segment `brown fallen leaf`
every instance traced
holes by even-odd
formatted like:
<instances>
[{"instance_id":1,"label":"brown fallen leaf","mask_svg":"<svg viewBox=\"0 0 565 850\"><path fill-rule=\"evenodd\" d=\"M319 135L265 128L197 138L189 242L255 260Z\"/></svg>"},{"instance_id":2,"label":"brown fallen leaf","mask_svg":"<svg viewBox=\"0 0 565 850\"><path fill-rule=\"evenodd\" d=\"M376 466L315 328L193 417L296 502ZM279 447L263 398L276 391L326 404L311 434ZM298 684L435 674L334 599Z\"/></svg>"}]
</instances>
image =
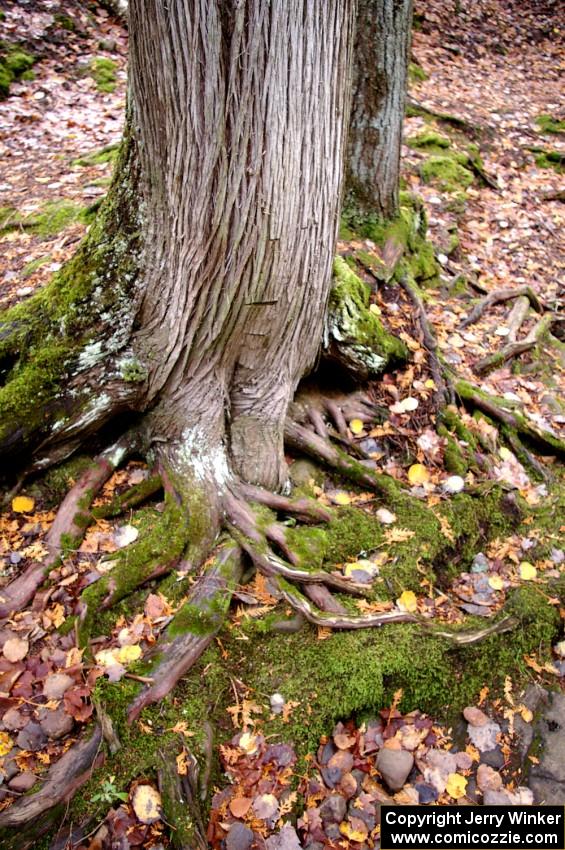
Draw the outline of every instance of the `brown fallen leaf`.
<instances>
[{"instance_id":1,"label":"brown fallen leaf","mask_svg":"<svg viewBox=\"0 0 565 850\"><path fill-rule=\"evenodd\" d=\"M10 662L15 663L25 658L29 650L29 644L27 640L19 637L15 637L7 640L4 645L3 650L4 657Z\"/></svg>"},{"instance_id":2,"label":"brown fallen leaf","mask_svg":"<svg viewBox=\"0 0 565 850\"><path fill-rule=\"evenodd\" d=\"M137 817L142 823L150 825L161 819L161 807L162 803L160 794L153 786L145 784L141 784L136 787L132 797L132 806Z\"/></svg>"}]
</instances>

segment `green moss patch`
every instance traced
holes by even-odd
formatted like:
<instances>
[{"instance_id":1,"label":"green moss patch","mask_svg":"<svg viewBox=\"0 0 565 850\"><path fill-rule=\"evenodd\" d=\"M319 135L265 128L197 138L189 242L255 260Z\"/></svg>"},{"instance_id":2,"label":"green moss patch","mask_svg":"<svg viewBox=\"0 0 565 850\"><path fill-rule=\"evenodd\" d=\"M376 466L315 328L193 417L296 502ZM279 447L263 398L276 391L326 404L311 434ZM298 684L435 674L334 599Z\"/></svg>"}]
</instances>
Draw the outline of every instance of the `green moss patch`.
<instances>
[{"instance_id":1,"label":"green moss patch","mask_svg":"<svg viewBox=\"0 0 565 850\"><path fill-rule=\"evenodd\" d=\"M416 135L408 138L404 141L408 146L413 148L436 152L450 148L451 142L448 138L431 129L427 129Z\"/></svg>"},{"instance_id":2,"label":"green moss patch","mask_svg":"<svg viewBox=\"0 0 565 850\"><path fill-rule=\"evenodd\" d=\"M98 57L93 59L90 65L90 73L96 84L99 91L106 93L111 93L115 90L117 83L117 73L118 66L116 62L104 57Z\"/></svg>"},{"instance_id":3,"label":"green moss patch","mask_svg":"<svg viewBox=\"0 0 565 850\"><path fill-rule=\"evenodd\" d=\"M116 143L94 151L76 159L72 163L72 165L78 167L90 167L110 163L115 163L118 157L120 144Z\"/></svg>"},{"instance_id":4,"label":"green moss patch","mask_svg":"<svg viewBox=\"0 0 565 850\"><path fill-rule=\"evenodd\" d=\"M9 95L10 85L13 81L20 79L29 79L29 74L32 67L36 60L30 53L18 46L7 46L0 50L0 98L5 98Z\"/></svg>"},{"instance_id":5,"label":"green moss patch","mask_svg":"<svg viewBox=\"0 0 565 850\"><path fill-rule=\"evenodd\" d=\"M429 78L429 74L418 64L414 62L410 62L408 70L409 78L410 82L416 83L417 82L425 81Z\"/></svg>"},{"instance_id":6,"label":"green moss patch","mask_svg":"<svg viewBox=\"0 0 565 850\"><path fill-rule=\"evenodd\" d=\"M536 122L541 132L555 134L565 134L565 120L560 120L555 118L549 114L541 114L536 118Z\"/></svg>"},{"instance_id":7,"label":"green moss patch","mask_svg":"<svg viewBox=\"0 0 565 850\"><path fill-rule=\"evenodd\" d=\"M434 155L425 160L420 166L420 174L425 183L435 185L439 190L449 192L455 192L467 189L472 183L474 178L472 173L453 157L440 155Z\"/></svg>"}]
</instances>

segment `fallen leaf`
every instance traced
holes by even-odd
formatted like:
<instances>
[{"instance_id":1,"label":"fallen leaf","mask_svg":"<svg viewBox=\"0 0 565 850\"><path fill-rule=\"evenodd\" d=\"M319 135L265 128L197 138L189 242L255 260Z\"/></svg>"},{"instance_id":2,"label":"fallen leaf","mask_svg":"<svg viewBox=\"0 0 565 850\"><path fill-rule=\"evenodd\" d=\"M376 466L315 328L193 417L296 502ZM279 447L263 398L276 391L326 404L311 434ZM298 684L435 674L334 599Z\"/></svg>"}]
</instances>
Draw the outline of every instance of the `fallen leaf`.
<instances>
[{"instance_id":1,"label":"fallen leaf","mask_svg":"<svg viewBox=\"0 0 565 850\"><path fill-rule=\"evenodd\" d=\"M116 652L115 656L118 662L122 664L128 664L137 660L141 657L142 653L141 647L138 645L127 645L122 647Z\"/></svg>"},{"instance_id":2,"label":"fallen leaf","mask_svg":"<svg viewBox=\"0 0 565 850\"><path fill-rule=\"evenodd\" d=\"M13 512L18 513L29 513L34 510L35 502L33 498L25 496L17 496L13 498L11 505Z\"/></svg>"},{"instance_id":3,"label":"fallen leaf","mask_svg":"<svg viewBox=\"0 0 565 850\"><path fill-rule=\"evenodd\" d=\"M396 601L397 606L400 610L405 611L409 613L413 613L417 611L417 597L413 591L405 590L401 595Z\"/></svg>"},{"instance_id":4,"label":"fallen leaf","mask_svg":"<svg viewBox=\"0 0 565 850\"><path fill-rule=\"evenodd\" d=\"M161 818L161 797L158 791L150 785L142 784L137 786L133 794L132 801L132 806L137 817L143 824L152 824Z\"/></svg>"},{"instance_id":5,"label":"fallen leaf","mask_svg":"<svg viewBox=\"0 0 565 850\"><path fill-rule=\"evenodd\" d=\"M11 751L14 746L14 742L6 732L0 732L0 757L7 755Z\"/></svg>"},{"instance_id":6,"label":"fallen leaf","mask_svg":"<svg viewBox=\"0 0 565 850\"><path fill-rule=\"evenodd\" d=\"M362 432L364 427L364 423L360 419L354 418L349 423L349 427L351 431L354 435L358 435Z\"/></svg>"},{"instance_id":7,"label":"fallen leaf","mask_svg":"<svg viewBox=\"0 0 565 850\"><path fill-rule=\"evenodd\" d=\"M252 804L252 799L245 797L236 797L230 801L229 808L233 816L240 819L245 817Z\"/></svg>"},{"instance_id":8,"label":"fallen leaf","mask_svg":"<svg viewBox=\"0 0 565 850\"><path fill-rule=\"evenodd\" d=\"M428 471L423 464L413 464L408 471L408 480L413 485L423 484L429 481L430 476Z\"/></svg>"},{"instance_id":9,"label":"fallen leaf","mask_svg":"<svg viewBox=\"0 0 565 850\"><path fill-rule=\"evenodd\" d=\"M188 774L188 753L184 748L182 751L176 758L177 774L181 776L184 776Z\"/></svg>"},{"instance_id":10,"label":"fallen leaf","mask_svg":"<svg viewBox=\"0 0 565 850\"><path fill-rule=\"evenodd\" d=\"M390 407L390 411L396 414L400 414L413 411L417 409L419 405L418 399L410 396L396 403Z\"/></svg>"},{"instance_id":11,"label":"fallen leaf","mask_svg":"<svg viewBox=\"0 0 565 850\"><path fill-rule=\"evenodd\" d=\"M494 576L489 577L488 582L489 586L493 589L499 591L503 589L504 583L501 577L497 575L492 575Z\"/></svg>"},{"instance_id":12,"label":"fallen leaf","mask_svg":"<svg viewBox=\"0 0 565 850\"><path fill-rule=\"evenodd\" d=\"M333 502L338 505L342 506L346 506L351 504L352 499L347 493L343 492L338 492L331 497Z\"/></svg>"},{"instance_id":13,"label":"fallen leaf","mask_svg":"<svg viewBox=\"0 0 565 850\"><path fill-rule=\"evenodd\" d=\"M535 566L528 562L524 561L525 562L521 562L519 569L520 574L520 578L525 581L529 581L534 580L537 576L537 570Z\"/></svg>"},{"instance_id":14,"label":"fallen leaf","mask_svg":"<svg viewBox=\"0 0 565 850\"><path fill-rule=\"evenodd\" d=\"M454 799L459 799L465 795L468 780L460 774L454 773L450 773L447 779L446 788L447 793Z\"/></svg>"},{"instance_id":15,"label":"fallen leaf","mask_svg":"<svg viewBox=\"0 0 565 850\"><path fill-rule=\"evenodd\" d=\"M240 737L238 746L246 753L249 755L256 753L258 748L257 741L257 737L253 734L248 732L244 732Z\"/></svg>"},{"instance_id":16,"label":"fallen leaf","mask_svg":"<svg viewBox=\"0 0 565 850\"><path fill-rule=\"evenodd\" d=\"M379 521L383 524L393 524L396 520L396 515L387 509L385 508L381 508L376 511L376 516Z\"/></svg>"}]
</instances>

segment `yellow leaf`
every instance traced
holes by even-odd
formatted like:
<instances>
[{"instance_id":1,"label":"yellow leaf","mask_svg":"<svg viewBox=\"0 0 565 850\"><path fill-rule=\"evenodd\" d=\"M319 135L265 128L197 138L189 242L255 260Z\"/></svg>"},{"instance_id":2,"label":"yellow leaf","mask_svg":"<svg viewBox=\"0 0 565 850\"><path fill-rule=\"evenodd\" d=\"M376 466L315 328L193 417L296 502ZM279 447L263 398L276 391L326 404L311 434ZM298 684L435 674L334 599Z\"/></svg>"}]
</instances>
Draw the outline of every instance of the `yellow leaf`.
<instances>
[{"instance_id":1,"label":"yellow leaf","mask_svg":"<svg viewBox=\"0 0 565 850\"><path fill-rule=\"evenodd\" d=\"M145 824L152 824L161 818L161 797L158 791L150 785L140 784L135 790L132 799L132 805L138 819Z\"/></svg>"},{"instance_id":2,"label":"yellow leaf","mask_svg":"<svg viewBox=\"0 0 565 850\"><path fill-rule=\"evenodd\" d=\"M350 429L353 434L356 435L360 434L363 430L364 425L361 419L355 418L350 421L349 426Z\"/></svg>"},{"instance_id":3,"label":"yellow leaf","mask_svg":"<svg viewBox=\"0 0 565 850\"><path fill-rule=\"evenodd\" d=\"M464 777L455 773L451 773L448 777L446 785L446 791L453 799L459 799L465 795L468 780Z\"/></svg>"},{"instance_id":4,"label":"yellow leaf","mask_svg":"<svg viewBox=\"0 0 565 850\"><path fill-rule=\"evenodd\" d=\"M342 834L352 842L356 842L359 843L364 842L368 833L367 827L366 830L356 829L349 823L344 821L340 824L339 829Z\"/></svg>"},{"instance_id":5,"label":"yellow leaf","mask_svg":"<svg viewBox=\"0 0 565 850\"><path fill-rule=\"evenodd\" d=\"M243 751L249 755L252 755L257 752L257 737L253 734L248 732L244 732L241 736L239 742L239 746Z\"/></svg>"},{"instance_id":6,"label":"yellow leaf","mask_svg":"<svg viewBox=\"0 0 565 850\"><path fill-rule=\"evenodd\" d=\"M339 492L334 494L332 498L335 504L343 506L351 505L351 497L347 493L343 492Z\"/></svg>"},{"instance_id":7,"label":"yellow leaf","mask_svg":"<svg viewBox=\"0 0 565 850\"><path fill-rule=\"evenodd\" d=\"M371 304L369 308L370 312L374 313L376 315L381 315L382 312L380 308L375 304Z\"/></svg>"},{"instance_id":8,"label":"yellow leaf","mask_svg":"<svg viewBox=\"0 0 565 850\"><path fill-rule=\"evenodd\" d=\"M525 581L530 581L535 579L537 575L537 571L535 566L528 562L523 561L525 562L521 562L519 570L520 572L520 578Z\"/></svg>"},{"instance_id":9,"label":"yellow leaf","mask_svg":"<svg viewBox=\"0 0 565 850\"><path fill-rule=\"evenodd\" d=\"M14 746L13 742L9 735L5 732L0 732L0 757L7 755Z\"/></svg>"},{"instance_id":10,"label":"yellow leaf","mask_svg":"<svg viewBox=\"0 0 565 850\"><path fill-rule=\"evenodd\" d=\"M436 385L433 379L429 379L425 381L424 386L425 388L430 389L435 389Z\"/></svg>"},{"instance_id":11,"label":"yellow leaf","mask_svg":"<svg viewBox=\"0 0 565 850\"><path fill-rule=\"evenodd\" d=\"M35 504L34 499L30 497L24 496L18 496L13 498L11 506L12 506L12 511L16 513L28 513L33 511Z\"/></svg>"},{"instance_id":12,"label":"yellow leaf","mask_svg":"<svg viewBox=\"0 0 565 850\"><path fill-rule=\"evenodd\" d=\"M405 590L401 595L396 601L397 605L400 609L409 613L413 613L417 611L417 598L415 594L411 591Z\"/></svg>"},{"instance_id":13,"label":"yellow leaf","mask_svg":"<svg viewBox=\"0 0 565 850\"><path fill-rule=\"evenodd\" d=\"M512 460L513 456L512 452L507 448L503 446L499 450L499 454L502 460L507 461Z\"/></svg>"},{"instance_id":14,"label":"yellow leaf","mask_svg":"<svg viewBox=\"0 0 565 850\"><path fill-rule=\"evenodd\" d=\"M412 485L417 485L425 483L428 481L430 476L428 471L423 464L413 464L408 471L408 479Z\"/></svg>"},{"instance_id":15,"label":"yellow leaf","mask_svg":"<svg viewBox=\"0 0 565 850\"><path fill-rule=\"evenodd\" d=\"M124 664L132 663L140 658L142 654L141 649L139 645L127 645L122 647L117 651L116 656L119 663Z\"/></svg>"},{"instance_id":16,"label":"yellow leaf","mask_svg":"<svg viewBox=\"0 0 565 850\"><path fill-rule=\"evenodd\" d=\"M183 776L188 774L188 756L187 752L184 748L181 753L176 757L176 761L177 771L178 775Z\"/></svg>"},{"instance_id":17,"label":"yellow leaf","mask_svg":"<svg viewBox=\"0 0 565 850\"><path fill-rule=\"evenodd\" d=\"M519 705L519 710L522 718L526 723L530 723L533 719L533 713L530 709L523 705Z\"/></svg>"},{"instance_id":18,"label":"yellow leaf","mask_svg":"<svg viewBox=\"0 0 565 850\"><path fill-rule=\"evenodd\" d=\"M493 589L498 591L503 589L504 584L502 578L497 575L493 575L488 579L489 586Z\"/></svg>"}]
</instances>

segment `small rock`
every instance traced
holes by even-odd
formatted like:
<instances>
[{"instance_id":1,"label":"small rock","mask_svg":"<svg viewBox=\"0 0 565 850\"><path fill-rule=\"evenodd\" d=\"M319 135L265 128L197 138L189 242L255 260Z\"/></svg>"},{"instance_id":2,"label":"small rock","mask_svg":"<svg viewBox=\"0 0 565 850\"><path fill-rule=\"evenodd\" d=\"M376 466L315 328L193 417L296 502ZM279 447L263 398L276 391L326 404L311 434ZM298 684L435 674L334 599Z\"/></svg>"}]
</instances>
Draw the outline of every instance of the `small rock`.
<instances>
[{"instance_id":1,"label":"small rock","mask_svg":"<svg viewBox=\"0 0 565 850\"><path fill-rule=\"evenodd\" d=\"M336 794L332 794L325 799L320 808L320 817L324 823L341 823L345 816L347 809L347 805L345 799L340 795Z\"/></svg>"},{"instance_id":2,"label":"small rock","mask_svg":"<svg viewBox=\"0 0 565 850\"><path fill-rule=\"evenodd\" d=\"M19 774L9 781L8 786L11 790L22 793L28 791L35 785L37 778L33 773L27 771Z\"/></svg>"},{"instance_id":3,"label":"small rock","mask_svg":"<svg viewBox=\"0 0 565 850\"><path fill-rule=\"evenodd\" d=\"M316 464L304 459L300 459L292 463L289 469L289 475L292 483L298 486L309 486L313 483L318 485L322 484L325 476L323 471Z\"/></svg>"},{"instance_id":4,"label":"small rock","mask_svg":"<svg viewBox=\"0 0 565 850\"><path fill-rule=\"evenodd\" d=\"M502 779L499 773L487 764L481 763L478 768L476 776L477 786L484 792L488 790L496 791L501 789L502 785Z\"/></svg>"},{"instance_id":5,"label":"small rock","mask_svg":"<svg viewBox=\"0 0 565 850\"><path fill-rule=\"evenodd\" d=\"M550 553L550 559L556 564L562 564L565 559L565 552L561 549L553 548Z\"/></svg>"},{"instance_id":6,"label":"small rock","mask_svg":"<svg viewBox=\"0 0 565 850\"><path fill-rule=\"evenodd\" d=\"M484 805L502 805L506 806L511 805L512 801L510 794L503 790L488 790L484 792L483 801Z\"/></svg>"},{"instance_id":7,"label":"small rock","mask_svg":"<svg viewBox=\"0 0 565 850\"><path fill-rule=\"evenodd\" d=\"M21 771L14 757L21 751L15 747L4 759L3 769L5 781L9 781Z\"/></svg>"},{"instance_id":8,"label":"small rock","mask_svg":"<svg viewBox=\"0 0 565 850\"><path fill-rule=\"evenodd\" d=\"M485 753L494 749L497 743L497 737L501 731L500 726L493 721L489 721L488 723L482 726L473 726L469 724L467 731L471 742L479 749L481 753Z\"/></svg>"},{"instance_id":9,"label":"small rock","mask_svg":"<svg viewBox=\"0 0 565 850\"><path fill-rule=\"evenodd\" d=\"M474 727L481 727L486 725L489 721L488 716L479 708L472 706L468 706L463 711L463 715L469 724Z\"/></svg>"},{"instance_id":10,"label":"small rock","mask_svg":"<svg viewBox=\"0 0 565 850\"><path fill-rule=\"evenodd\" d=\"M347 750L338 750L330 759L328 763L328 768L338 768L342 774L350 772L353 767L354 762L354 758L351 752Z\"/></svg>"},{"instance_id":11,"label":"small rock","mask_svg":"<svg viewBox=\"0 0 565 850\"><path fill-rule=\"evenodd\" d=\"M232 825L231 826L225 840L226 850L249 850L254 840L254 835L252 831L242 823L237 822Z\"/></svg>"},{"instance_id":12,"label":"small rock","mask_svg":"<svg viewBox=\"0 0 565 850\"><path fill-rule=\"evenodd\" d=\"M490 565L488 560L484 554L482 552L475 554L471 568L471 573L483 573L489 570Z\"/></svg>"},{"instance_id":13,"label":"small rock","mask_svg":"<svg viewBox=\"0 0 565 850\"><path fill-rule=\"evenodd\" d=\"M325 829L326 838L331 842L336 842L343 839L343 837L340 831L338 824L332 823L328 823Z\"/></svg>"},{"instance_id":14,"label":"small rock","mask_svg":"<svg viewBox=\"0 0 565 850\"><path fill-rule=\"evenodd\" d=\"M339 783L341 779L343 774L341 770L337 767L331 768L327 767L323 767L321 770L321 774L325 784L328 788L332 789Z\"/></svg>"},{"instance_id":15,"label":"small rock","mask_svg":"<svg viewBox=\"0 0 565 850\"><path fill-rule=\"evenodd\" d=\"M277 692L270 696L270 704L272 713L276 715L281 714L285 705L285 699L281 694Z\"/></svg>"},{"instance_id":16,"label":"small rock","mask_svg":"<svg viewBox=\"0 0 565 850\"><path fill-rule=\"evenodd\" d=\"M492 749L481 753L481 762L495 769L501 769L504 764L504 756L499 748L496 747Z\"/></svg>"},{"instance_id":17,"label":"small rock","mask_svg":"<svg viewBox=\"0 0 565 850\"><path fill-rule=\"evenodd\" d=\"M437 749L430 749L426 757L426 760L429 766L433 768L437 768L441 773L447 777L449 774L457 772L457 760L455 754L445 750Z\"/></svg>"},{"instance_id":18,"label":"small rock","mask_svg":"<svg viewBox=\"0 0 565 850\"><path fill-rule=\"evenodd\" d=\"M67 674L63 673L52 673L47 676L44 683L43 694L50 700L57 700L62 699L66 691L74 684L74 680Z\"/></svg>"},{"instance_id":19,"label":"small rock","mask_svg":"<svg viewBox=\"0 0 565 850\"><path fill-rule=\"evenodd\" d=\"M23 555L19 552L11 552L9 556L9 560L11 565L16 565L20 563L23 558Z\"/></svg>"},{"instance_id":20,"label":"small rock","mask_svg":"<svg viewBox=\"0 0 565 850\"><path fill-rule=\"evenodd\" d=\"M415 788L418 794L419 804L427 804L436 801L439 796L437 789L432 785L425 783L416 783Z\"/></svg>"},{"instance_id":21,"label":"small rock","mask_svg":"<svg viewBox=\"0 0 565 850\"><path fill-rule=\"evenodd\" d=\"M459 752L455 754L457 770L468 770L472 767L473 761L471 757L468 753L464 752Z\"/></svg>"},{"instance_id":22,"label":"small rock","mask_svg":"<svg viewBox=\"0 0 565 850\"><path fill-rule=\"evenodd\" d=\"M404 750L395 750L384 748L379 751L376 762L376 766L388 786L392 790L397 791L402 788L414 764L414 758L412 754Z\"/></svg>"},{"instance_id":23,"label":"small rock","mask_svg":"<svg viewBox=\"0 0 565 850\"><path fill-rule=\"evenodd\" d=\"M47 742L47 738L43 730L39 724L31 721L18 735L16 741L17 745L22 749L28 750L34 752L43 748Z\"/></svg>"},{"instance_id":24,"label":"small rock","mask_svg":"<svg viewBox=\"0 0 565 850\"><path fill-rule=\"evenodd\" d=\"M447 478L443 484L443 488L446 493L453 494L459 493L463 491L465 487L465 482L462 476L454 475Z\"/></svg>"},{"instance_id":25,"label":"small rock","mask_svg":"<svg viewBox=\"0 0 565 850\"><path fill-rule=\"evenodd\" d=\"M16 708L10 708L4 715L2 719L5 729L12 731L19 731L24 728L28 721L28 718L24 717Z\"/></svg>"},{"instance_id":26,"label":"small rock","mask_svg":"<svg viewBox=\"0 0 565 850\"><path fill-rule=\"evenodd\" d=\"M69 733L73 729L74 723L73 718L66 712L63 704L60 704L56 709L52 710L45 708L40 709L38 713L39 721L41 727L49 739L58 739Z\"/></svg>"}]
</instances>

